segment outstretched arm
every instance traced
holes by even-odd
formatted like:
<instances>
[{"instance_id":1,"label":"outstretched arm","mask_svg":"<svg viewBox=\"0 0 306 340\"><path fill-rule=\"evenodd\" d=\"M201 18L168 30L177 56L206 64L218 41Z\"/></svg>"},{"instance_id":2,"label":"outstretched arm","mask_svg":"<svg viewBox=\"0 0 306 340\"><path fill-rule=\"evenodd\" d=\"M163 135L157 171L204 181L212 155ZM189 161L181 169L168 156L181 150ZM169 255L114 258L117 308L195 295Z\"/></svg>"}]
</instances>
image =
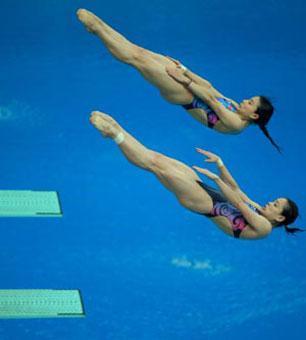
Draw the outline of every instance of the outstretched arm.
<instances>
[{"instance_id":1,"label":"outstretched arm","mask_svg":"<svg viewBox=\"0 0 306 340\"><path fill-rule=\"evenodd\" d=\"M213 86L212 85L208 80L201 77L195 73L193 72L185 66L179 61L168 56L166 57L168 58L174 62L179 69L181 69L183 74L191 80L197 84L207 88L208 89L212 92L214 96L219 97L225 98L230 101L231 101L234 106L240 106L237 102L230 98L226 97Z\"/></svg>"},{"instance_id":2,"label":"outstretched arm","mask_svg":"<svg viewBox=\"0 0 306 340\"><path fill-rule=\"evenodd\" d=\"M260 209L261 207L259 204L251 200L241 189L239 185L234 178L228 169L224 164L220 156L217 155L211 152L204 150L200 148L196 148L197 152L205 156L206 157L205 162L213 163L217 163L216 164L220 172L220 178L227 184L231 187L231 189L238 193L243 202L248 203L255 207L255 208Z\"/></svg>"},{"instance_id":3,"label":"outstretched arm","mask_svg":"<svg viewBox=\"0 0 306 340\"><path fill-rule=\"evenodd\" d=\"M228 185L217 175L213 173L206 169L201 168L196 166L193 166L194 169L201 173L205 175L216 183L228 201L239 210L250 226L260 235L266 235L271 229L271 224L267 219L255 212L246 205L239 193L234 190Z\"/></svg>"},{"instance_id":4,"label":"outstretched arm","mask_svg":"<svg viewBox=\"0 0 306 340\"><path fill-rule=\"evenodd\" d=\"M191 92L196 96L205 102L209 107L215 111L220 119L227 127L232 129L238 131L243 127L243 123L239 116L231 111L227 109L216 99L220 96L216 96L215 93L209 82L205 82L201 84L197 83L188 77L184 74L184 70L180 67L167 67L166 70L169 76L170 76L178 82L185 86Z\"/></svg>"},{"instance_id":5,"label":"outstretched arm","mask_svg":"<svg viewBox=\"0 0 306 340\"><path fill-rule=\"evenodd\" d=\"M206 86L212 93L215 97L222 98L224 98L230 101L236 107L240 105L237 102L230 98L226 97L220 92L207 80L199 76L188 69L187 68L184 72L185 75L191 80L195 83L202 86Z\"/></svg>"},{"instance_id":6,"label":"outstretched arm","mask_svg":"<svg viewBox=\"0 0 306 340\"><path fill-rule=\"evenodd\" d=\"M220 92L207 80L199 76L188 69L186 69L184 73L187 77L195 83L201 86L206 87L211 91L214 96L219 97L224 97L224 95Z\"/></svg>"},{"instance_id":7,"label":"outstretched arm","mask_svg":"<svg viewBox=\"0 0 306 340\"><path fill-rule=\"evenodd\" d=\"M207 158L203 161L210 163L215 163L217 166L219 170L221 179L227 184L234 190L236 191L240 189L238 184L233 177L227 168L224 164L220 156L217 155L213 153L200 148L196 148L196 151L202 155L203 155Z\"/></svg>"},{"instance_id":8,"label":"outstretched arm","mask_svg":"<svg viewBox=\"0 0 306 340\"><path fill-rule=\"evenodd\" d=\"M179 69L181 69L183 74L191 80L197 84L207 88L208 89L216 96L219 97L224 97L219 91L215 89L209 81L199 76L191 71L187 68L179 61L168 56L166 57L168 58L174 62Z\"/></svg>"}]
</instances>

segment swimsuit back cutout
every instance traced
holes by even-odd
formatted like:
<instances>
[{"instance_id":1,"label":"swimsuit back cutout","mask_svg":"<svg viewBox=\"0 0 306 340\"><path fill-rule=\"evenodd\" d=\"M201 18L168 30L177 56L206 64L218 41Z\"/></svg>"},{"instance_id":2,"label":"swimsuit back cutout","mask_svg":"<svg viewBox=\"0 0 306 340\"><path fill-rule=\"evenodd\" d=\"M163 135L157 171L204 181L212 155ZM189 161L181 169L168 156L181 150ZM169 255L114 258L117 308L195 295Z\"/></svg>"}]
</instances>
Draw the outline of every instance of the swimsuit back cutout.
<instances>
[{"instance_id":1,"label":"swimsuit back cutout","mask_svg":"<svg viewBox=\"0 0 306 340\"><path fill-rule=\"evenodd\" d=\"M213 202L213 207L209 214L202 214L211 218L213 217L222 216L227 218L231 225L234 237L239 238L242 231L247 227L248 223L241 213L239 209L238 209L228 202L228 201L221 192L200 181L196 181L208 194L211 198ZM247 205L257 213L259 213L257 209L248 203Z\"/></svg>"},{"instance_id":2,"label":"swimsuit back cutout","mask_svg":"<svg viewBox=\"0 0 306 340\"><path fill-rule=\"evenodd\" d=\"M199 98L195 96L193 100L190 104L182 105L186 110L195 109L204 109L207 115L207 124L209 128L213 128L220 119L216 113L203 101ZM227 109L233 111L231 112L235 112L237 111L231 101L225 98L217 98L217 100Z\"/></svg>"}]
</instances>

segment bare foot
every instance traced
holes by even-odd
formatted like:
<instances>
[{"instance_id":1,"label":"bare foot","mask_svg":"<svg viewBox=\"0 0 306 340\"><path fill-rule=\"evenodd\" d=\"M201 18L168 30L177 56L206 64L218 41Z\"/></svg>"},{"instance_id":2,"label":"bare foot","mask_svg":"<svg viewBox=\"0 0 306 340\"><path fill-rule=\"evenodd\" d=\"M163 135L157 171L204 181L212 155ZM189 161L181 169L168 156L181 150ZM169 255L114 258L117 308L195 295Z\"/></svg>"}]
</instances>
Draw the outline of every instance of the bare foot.
<instances>
[{"instance_id":1,"label":"bare foot","mask_svg":"<svg viewBox=\"0 0 306 340\"><path fill-rule=\"evenodd\" d=\"M111 138L115 138L122 130L120 126L111 116L106 114L99 111L93 111L91 114L90 121L94 127L98 129L103 135L105 137Z\"/></svg>"},{"instance_id":2,"label":"bare foot","mask_svg":"<svg viewBox=\"0 0 306 340\"><path fill-rule=\"evenodd\" d=\"M102 22L101 21L98 17L91 12L85 9L78 9L77 14L77 15L79 19L85 26L88 31L92 33L96 33Z\"/></svg>"}]
</instances>

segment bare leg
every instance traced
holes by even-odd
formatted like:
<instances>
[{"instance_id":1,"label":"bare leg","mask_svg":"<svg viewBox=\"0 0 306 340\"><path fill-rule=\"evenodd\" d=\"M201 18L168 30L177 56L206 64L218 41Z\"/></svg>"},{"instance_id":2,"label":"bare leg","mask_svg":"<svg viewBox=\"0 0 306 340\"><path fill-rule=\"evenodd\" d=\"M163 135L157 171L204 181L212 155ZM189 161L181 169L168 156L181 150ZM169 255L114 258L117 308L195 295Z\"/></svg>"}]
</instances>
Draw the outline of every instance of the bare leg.
<instances>
[{"instance_id":1,"label":"bare leg","mask_svg":"<svg viewBox=\"0 0 306 340\"><path fill-rule=\"evenodd\" d=\"M147 80L156 87L158 88L162 96L171 103L178 104L183 104L190 103L193 96L185 87L177 82L169 76L164 67L175 64L170 60L164 56L163 56L140 47L132 43L92 13L81 8L77 13L79 19L86 27L89 31L97 35L102 41L106 47L115 58L136 68L143 76Z\"/></svg>"},{"instance_id":2,"label":"bare leg","mask_svg":"<svg viewBox=\"0 0 306 340\"><path fill-rule=\"evenodd\" d=\"M196 181L200 179L193 169L183 163L165 156L161 154L148 149L140 143L120 126L113 118L108 115L95 111L92 115L90 119L92 123L105 137L114 138L121 132L125 139L118 145L125 156L131 163L141 168L154 173L162 184L169 190L174 193L180 203L186 208L196 212L207 213L211 211L212 207L212 201L208 194L200 187Z\"/></svg>"}]
</instances>

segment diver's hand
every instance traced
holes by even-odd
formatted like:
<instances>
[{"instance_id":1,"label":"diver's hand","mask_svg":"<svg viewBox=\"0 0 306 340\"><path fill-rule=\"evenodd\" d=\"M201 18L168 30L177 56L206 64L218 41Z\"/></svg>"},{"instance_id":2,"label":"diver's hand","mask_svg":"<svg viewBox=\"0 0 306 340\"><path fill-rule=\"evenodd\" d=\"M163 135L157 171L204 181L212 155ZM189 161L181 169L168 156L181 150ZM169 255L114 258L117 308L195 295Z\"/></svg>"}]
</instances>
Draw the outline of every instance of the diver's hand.
<instances>
[{"instance_id":1,"label":"diver's hand","mask_svg":"<svg viewBox=\"0 0 306 340\"><path fill-rule=\"evenodd\" d=\"M200 148L196 148L196 151L201 154L205 156L206 157L205 162L214 163L218 163L222 162L221 157L213 153L206 150Z\"/></svg>"},{"instance_id":2,"label":"diver's hand","mask_svg":"<svg viewBox=\"0 0 306 340\"><path fill-rule=\"evenodd\" d=\"M181 62L180 61L173 58L169 56L165 56L165 57L173 62L178 66L182 65L181 64Z\"/></svg>"},{"instance_id":3,"label":"diver's hand","mask_svg":"<svg viewBox=\"0 0 306 340\"><path fill-rule=\"evenodd\" d=\"M180 61L173 58L169 56L166 56L166 58L172 61L175 65L183 70L183 71L185 75L188 70L187 67L180 62Z\"/></svg>"},{"instance_id":4,"label":"diver's hand","mask_svg":"<svg viewBox=\"0 0 306 340\"><path fill-rule=\"evenodd\" d=\"M175 67L166 67L166 71L170 77L171 77L178 82L186 86L190 84L191 80L191 79L184 75L184 70L181 68L177 66Z\"/></svg>"},{"instance_id":5,"label":"diver's hand","mask_svg":"<svg viewBox=\"0 0 306 340\"><path fill-rule=\"evenodd\" d=\"M202 168L197 166L193 166L191 167L200 173L203 174L207 177L212 180L218 180L220 177L214 173L207 169Z\"/></svg>"}]
</instances>

